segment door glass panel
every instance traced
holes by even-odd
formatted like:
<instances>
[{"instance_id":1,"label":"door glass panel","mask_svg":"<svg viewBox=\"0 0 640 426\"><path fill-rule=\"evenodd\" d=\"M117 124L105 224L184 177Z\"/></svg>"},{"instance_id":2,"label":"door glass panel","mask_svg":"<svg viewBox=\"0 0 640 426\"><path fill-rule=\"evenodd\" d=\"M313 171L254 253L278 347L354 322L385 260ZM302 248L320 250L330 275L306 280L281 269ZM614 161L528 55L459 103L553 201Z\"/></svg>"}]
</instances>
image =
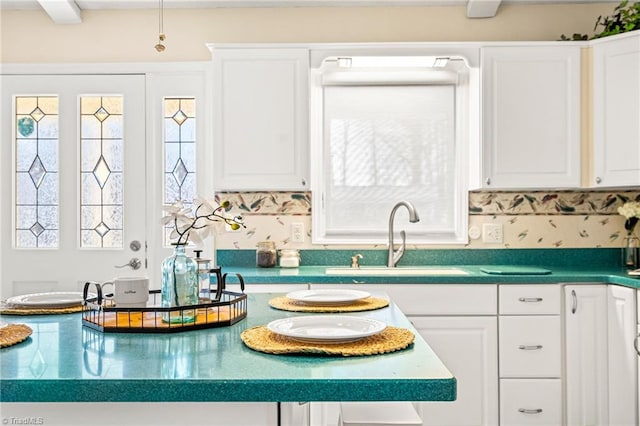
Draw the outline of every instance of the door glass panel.
<instances>
[{"instance_id":1,"label":"door glass panel","mask_svg":"<svg viewBox=\"0 0 640 426\"><path fill-rule=\"evenodd\" d=\"M54 96L16 96L15 101L15 171L16 183L15 192L16 196L15 213L15 247L20 248L59 248L59 213L58 196L59 190L58 167L58 139L59 135L58 114L58 98Z\"/></svg>"},{"instance_id":2,"label":"door glass panel","mask_svg":"<svg viewBox=\"0 0 640 426\"><path fill-rule=\"evenodd\" d=\"M80 175L81 185L80 246L84 248L123 248L123 96L81 96L80 101L80 153L81 162Z\"/></svg>"},{"instance_id":3,"label":"door glass panel","mask_svg":"<svg viewBox=\"0 0 640 426\"><path fill-rule=\"evenodd\" d=\"M169 97L164 99L164 132L163 136L164 154L164 179L163 204L169 205L182 200L186 208L191 207L196 196L196 131L195 98L182 98ZM172 229L171 223L165 229L164 245L169 245L169 235Z\"/></svg>"}]
</instances>

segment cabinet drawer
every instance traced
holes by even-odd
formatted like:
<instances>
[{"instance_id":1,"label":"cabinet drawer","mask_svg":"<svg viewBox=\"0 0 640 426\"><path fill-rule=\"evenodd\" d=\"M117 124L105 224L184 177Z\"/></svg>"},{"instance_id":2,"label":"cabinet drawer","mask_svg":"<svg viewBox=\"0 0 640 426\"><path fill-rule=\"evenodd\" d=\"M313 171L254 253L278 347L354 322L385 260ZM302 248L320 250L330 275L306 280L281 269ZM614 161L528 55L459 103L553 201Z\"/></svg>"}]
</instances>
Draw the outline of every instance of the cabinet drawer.
<instances>
[{"instance_id":1,"label":"cabinet drawer","mask_svg":"<svg viewBox=\"0 0 640 426\"><path fill-rule=\"evenodd\" d=\"M499 308L500 314L517 315L549 315L560 314L561 308L561 288L558 284L550 285L499 285Z\"/></svg>"},{"instance_id":2,"label":"cabinet drawer","mask_svg":"<svg viewBox=\"0 0 640 426\"><path fill-rule=\"evenodd\" d=\"M500 316L499 321L499 344L500 366L500 377L540 377L553 378L561 376L561 321L559 316Z\"/></svg>"},{"instance_id":3,"label":"cabinet drawer","mask_svg":"<svg viewBox=\"0 0 640 426\"><path fill-rule=\"evenodd\" d=\"M549 426L562 424L562 402L561 383L560 379L501 379L500 384L500 426L519 426L538 425Z\"/></svg>"}]
</instances>

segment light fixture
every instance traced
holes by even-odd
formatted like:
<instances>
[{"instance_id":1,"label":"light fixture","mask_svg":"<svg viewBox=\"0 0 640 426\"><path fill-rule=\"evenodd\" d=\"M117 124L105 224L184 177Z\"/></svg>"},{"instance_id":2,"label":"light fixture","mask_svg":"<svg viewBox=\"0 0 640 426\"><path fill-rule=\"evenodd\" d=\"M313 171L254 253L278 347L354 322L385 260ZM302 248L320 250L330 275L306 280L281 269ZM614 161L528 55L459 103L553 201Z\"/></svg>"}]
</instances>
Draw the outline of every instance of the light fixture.
<instances>
[{"instance_id":1,"label":"light fixture","mask_svg":"<svg viewBox=\"0 0 640 426\"><path fill-rule=\"evenodd\" d=\"M165 47L163 43L165 41L166 37L163 31L163 13L164 9L163 2L165 0L159 0L159 8L158 12L159 20L159 27L158 42L155 46L155 50L160 53L164 51Z\"/></svg>"}]
</instances>

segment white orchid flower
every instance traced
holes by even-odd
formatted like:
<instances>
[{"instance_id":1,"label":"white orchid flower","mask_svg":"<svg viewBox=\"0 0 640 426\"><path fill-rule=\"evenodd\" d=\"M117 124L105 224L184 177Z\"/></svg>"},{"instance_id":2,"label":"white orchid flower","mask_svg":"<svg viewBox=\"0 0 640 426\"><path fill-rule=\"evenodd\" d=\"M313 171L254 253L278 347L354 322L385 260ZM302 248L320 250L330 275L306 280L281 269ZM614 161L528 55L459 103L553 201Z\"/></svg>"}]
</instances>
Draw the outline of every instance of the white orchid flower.
<instances>
[{"instance_id":1,"label":"white orchid flower","mask_svg":"<svg viewBox=\"0 0 640 426\"><path fill-rule=\"evenodd\" d=\"M162 217L161 221L163 225L167 225L171 222L178 220L182 220L187 217L187 215L191 213L191 208L184 208L184 203L181 201L177 201L175 204L163 206L163 210L168 214Z\"/></svg>"},{"instance_id":2,"label":"white orchid flower","mask_svg":"<svg viewBox=\"0 0 640 426\"><path fill-rule=\"evenodd\" d=\"M165 226L172 224L174 228L170 234L170 239L176 239L176 244L185 244L190 241L197 245L202 244L203 240L215 233L214 222L224 222L232 226L233 229L237 229L244 225L241 216L228 217L221 212L224 208L229 206L228 200L218 207L216 201L210 201L198 196L194 201L195 209L185 208L183 202L179 201L171 205L162 207L167 214L161 218L161 223Z\"/></svg>"}]
</instances>

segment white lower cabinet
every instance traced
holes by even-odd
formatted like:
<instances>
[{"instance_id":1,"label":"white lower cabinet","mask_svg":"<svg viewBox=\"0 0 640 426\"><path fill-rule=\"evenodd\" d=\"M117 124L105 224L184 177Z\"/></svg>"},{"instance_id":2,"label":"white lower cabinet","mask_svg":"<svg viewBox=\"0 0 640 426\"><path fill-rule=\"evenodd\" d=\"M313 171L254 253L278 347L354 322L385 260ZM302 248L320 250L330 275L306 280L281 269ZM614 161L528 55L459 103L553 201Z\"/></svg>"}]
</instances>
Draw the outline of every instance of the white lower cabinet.
<instances>
[{"instance_id":1,"label":"white lower cabinet","mask_svg":"<svg viewBox=\"0 0 640 426\"><path fill-rule=\"evenodd\" d=\"M562 384L560 379L500 379L500 426L525 426L532 425L549 426L562 424Z\"/></svg>"},{"instance_id":2,"label":"white lower cabinet","mask_svg":"<svg viewBox=\"0 0 640 426\"><path fill-rule=\"evenodd\" d=\"M559 426L638 426L638 396L639 359L634 346L634 339L640 335L640 307L636 302L638 295L634 289L604 284L532 284L524 285L400 284L346 285L341 287L386 292L414 324L415 328L457 378L457 400L453 402L418 402L416 406L424 425ZM311 426L337 426L339 403L311 403ZM313 289L329 285L312 285Z\"/></svg>"},{"instance_id":3,"label":"white lower cabinet","mask_svg":"<svg viewBox=\"0 0 640 426\"><path fill-rule=\"evenodd\" d=\"M567 285L565 289L565 328L567 425L630 426L638 426L638 409L637 356L634 349L635 327L637 320L635 293L634 289L611 285Z\"/></svg>"},{"instance_id":4,"label":"white lower cabinet","mask_svg":"<svg viewBox=\"0 0 640 426\"><path fill-rule=\"evenodd\" d=\"M500 316L499 320L500 340L499 348L500 360L500 378L548 377L561 378L561 326L560 315L555 316Z\"/></svg>"},{"instance_id":5,"label":"white lower cabinet","mask_svg":"<svg viewBox=\"0 0 640 426\"><path fill-rule=\"evenodd\" d=\"M557 426L562 425L563 404L562 399L562 354L561 289L559 285L533 284L535 285L499 285L499 363L500 385L500 426L524 426L528 425Z\"/></svg>"},{"instance_id":6,"label":"white lower cabinet","mask_svg":"<svg viewBox=\"0 0 640 426\"><path fill-rule=\"evenodd\" d=\"M310 403L306 402L294 403L280 403L280 424L277 426L310 426Z\"/></svg>"},{"instance_id":7,"label":"white lower cabinet","mask_svg":"<svg viewBox=\"0 0 640 426\"><path fill-rule=\"evenodd\" d=\"M637 380L638 357L634 345L637 323L635 294L637 290L609 284L607 297L608 309L608 382L609 426L631 426L638 425L637 401L638 397Z\"/></svg>"},{"instance_id":8,"label":"white lower cabinet","mask_svg":"<svg viewBox=\"0 0 640 426\"><path fill-rule=\"evenodd\" d=\"M609 424L608 401L607 346L607 285L568 285L564 287L565 297L565 339L566 415L566 423L570 426L594 425L605 426Z\"/></svg>"},{"instance_id":9,"label":"white lower cabinet","mask_svg":"<svg viewBox=\"0 0 640 426\"><path fill-rule=\"evenodd\" d=\"M278 426L277 404L270 402L261 403L221 402L214 403L204 402L110 402L88 403L79 402L67 403L8 403L2 402L2 424L40 424L48 426L85 426L90 424L105 426L173 426L178 425L201 426ZM306 423L288 423L282 422L282 426L302 426Z\"/></svg>"},{"instance_id":10,"label":"white lower cabinet","mask_svg":"<svg viewBox=\"0 0 640 426\"><path fill-rule=\"evenodd\" d=\"M454 426L497 426L498 419L497 286L492 284L388 284L357 285L341 285L340 287L387 293L392 301L405 313L417 330L457 379L457 399L453 402L415 402L417 410L423 420L423 425ZM312 404L311 426L332 426L337 424L338 404L332 403ZM312 288L330 288L336 285L312 285Z\"/></svg>"},{"instance_id":11,"label":"white lower cabinet","mask_svg":"<svg viewBox=\"0 0 640 426\"><path fill-rule=\"evenodd\" d=\"M418 404L418 410L423 420L423 425L445 426L480 425L498 425L498 374L497 351L497 320L495 316L465 316L437 317L420 316L410 318L415 327L457 379L457 400L449 403L423 402Z\"/></svg>"},{"instance_id":12,"label":"white lower cabinet","mask_svg":"<svg viewBox=\"0 0 640 426\"><path fill-rule=\"evenodd\" d=\"M637 409L636 414L640 419L640 303L637 301L640 300L640 290L636 290L636 307L637 313L636 317L638 324L637 332L636 336L634 340L634 349L636 353L637 357L637 382L638 386L636 387L637 393Z\"/></svg>"}]
</instances>

